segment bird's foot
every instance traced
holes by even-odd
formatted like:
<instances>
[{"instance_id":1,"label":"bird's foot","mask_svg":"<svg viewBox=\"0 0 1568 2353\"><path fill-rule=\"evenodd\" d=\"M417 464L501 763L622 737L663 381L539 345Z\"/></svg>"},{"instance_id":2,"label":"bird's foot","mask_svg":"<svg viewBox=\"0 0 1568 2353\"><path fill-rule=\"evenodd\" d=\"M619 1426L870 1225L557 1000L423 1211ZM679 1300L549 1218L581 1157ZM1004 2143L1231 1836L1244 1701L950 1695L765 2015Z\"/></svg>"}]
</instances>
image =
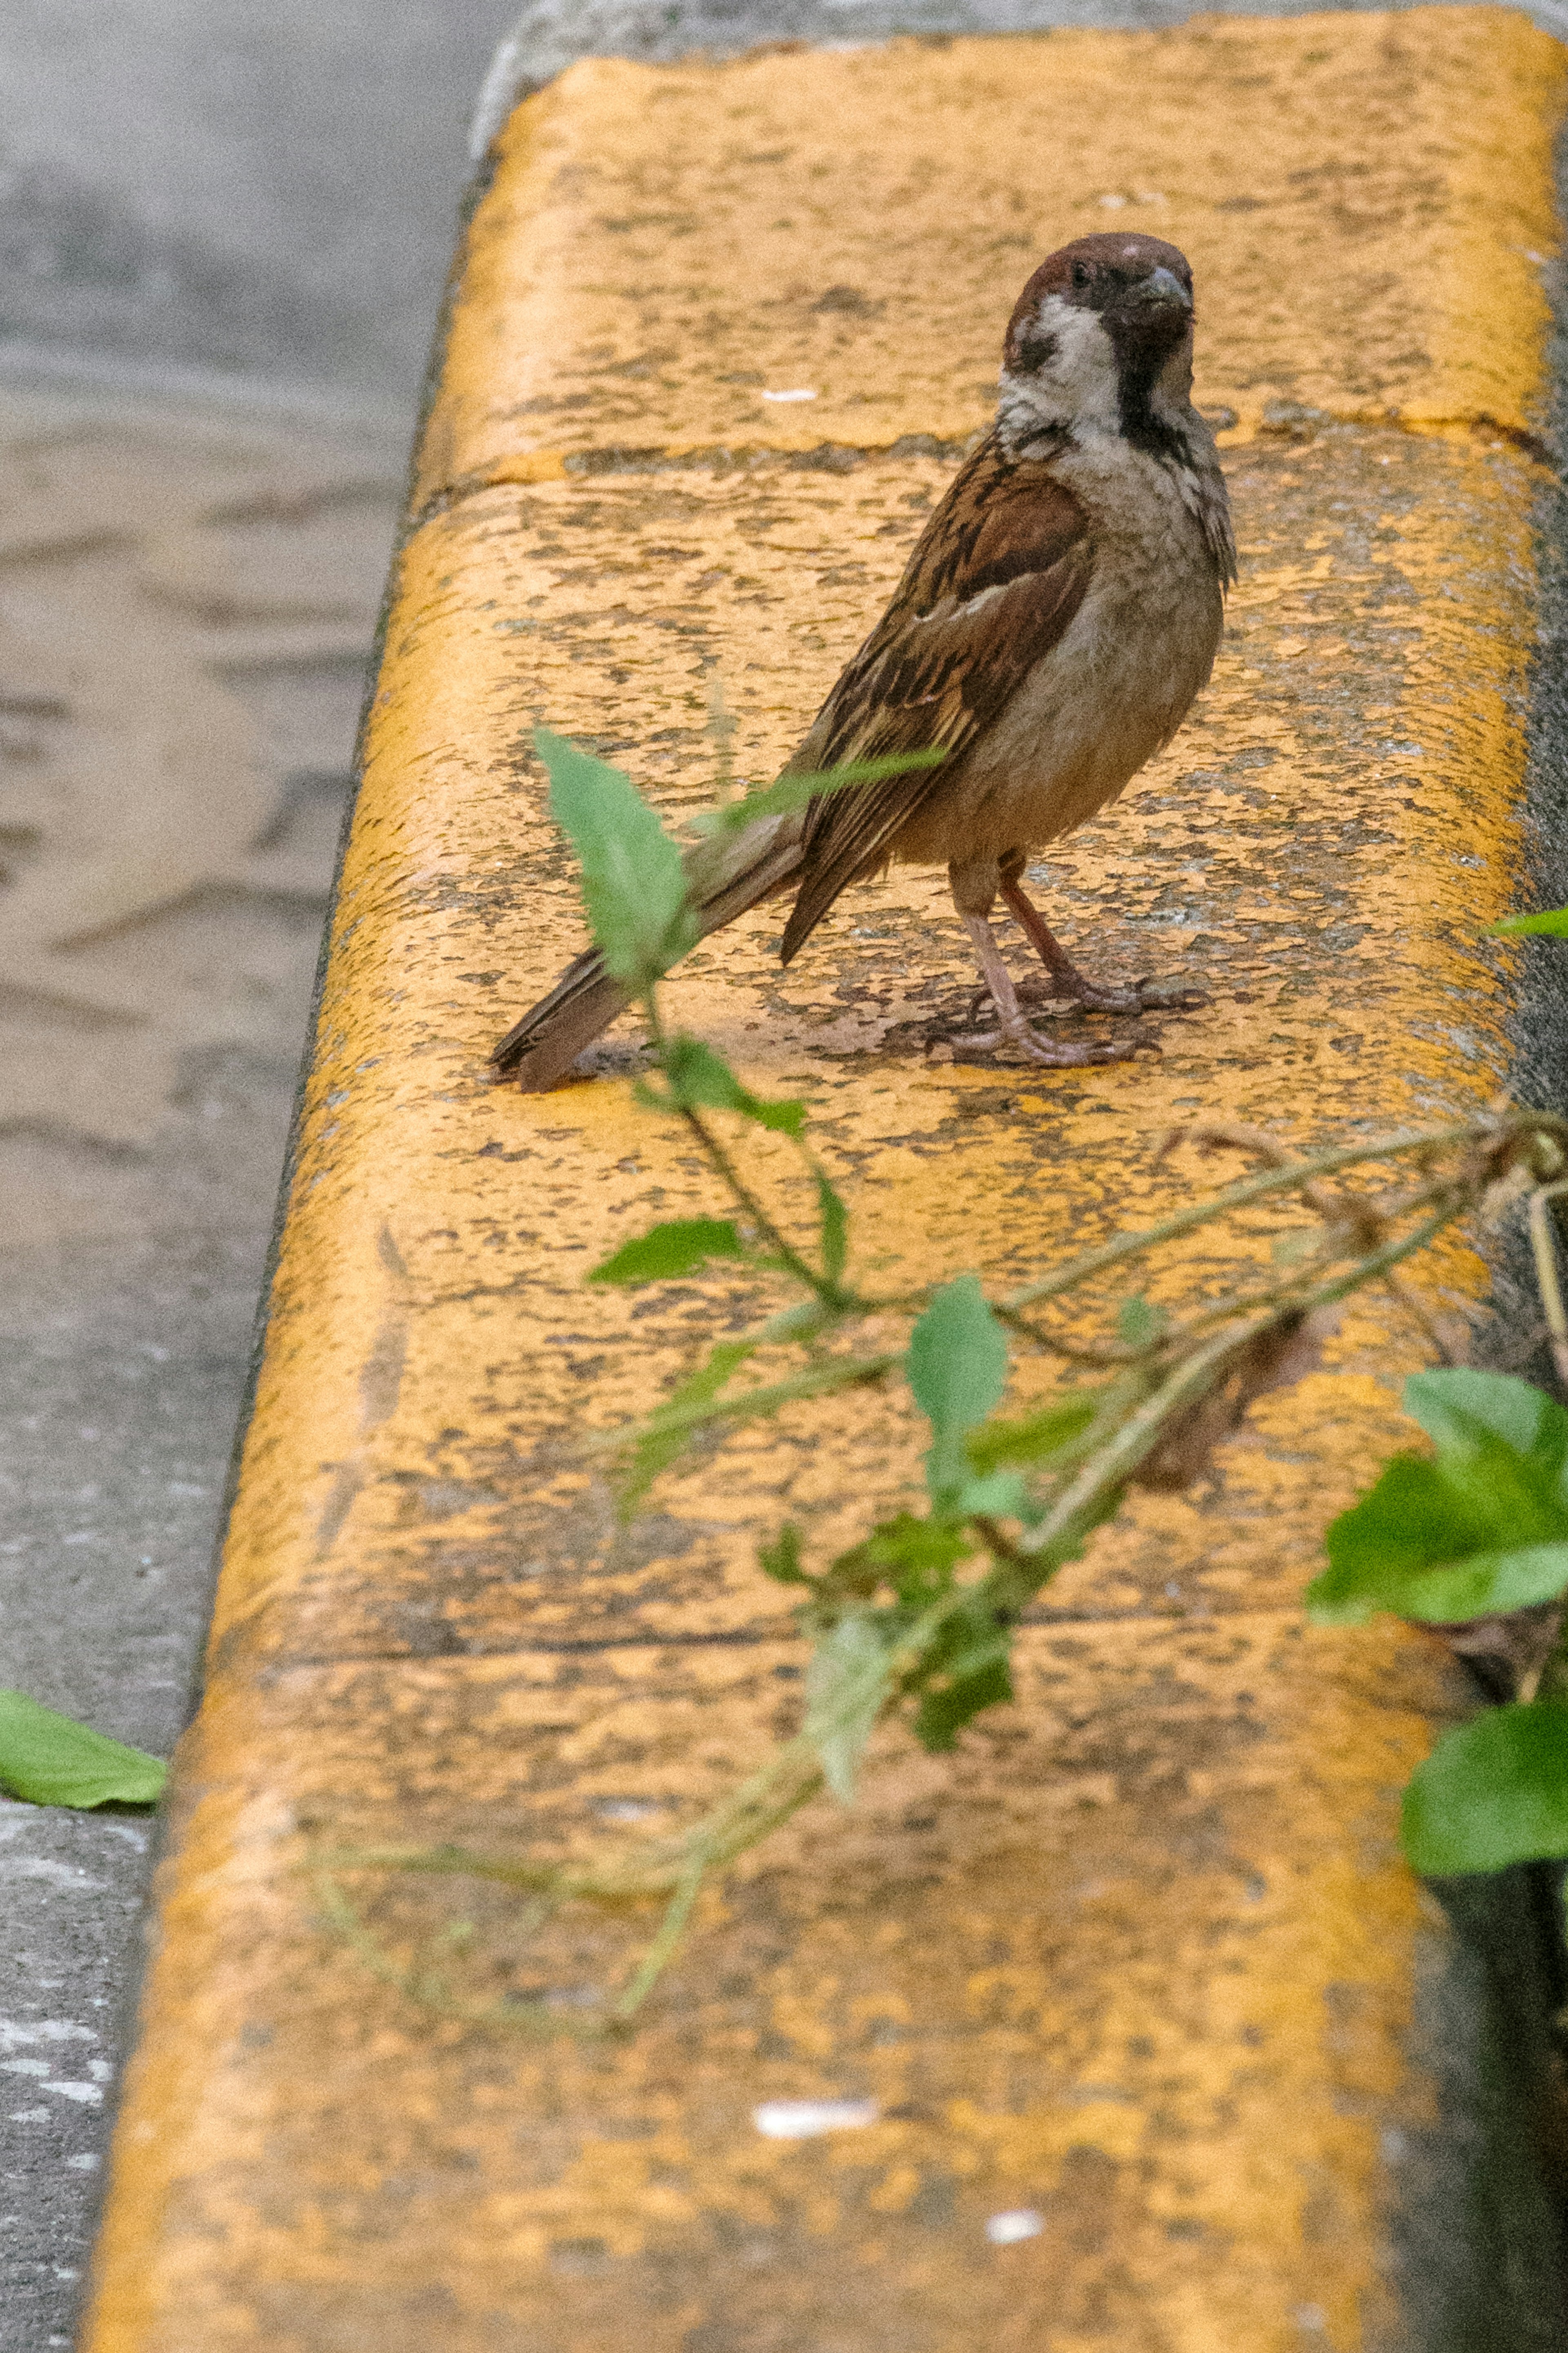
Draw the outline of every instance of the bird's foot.
<instances>
[{"instance_id":1,"label":"bird's foot","mask_svg":"<svg viewBox=\"0 0 1568 2353\"><path fill-rule=\"evenodd\" d=\"M1033 1003L1071 1003L1085 1011L1118 1014L1137 1014L1154 1011L1194 1011L1207 1006L1209 999L1204 992L1178 982L1164 982L1145 976L1124 987L1109 987L1095 984L1075 970L1070 975L1052 974L1043 980L1026 980L1019 995Z\"/></svg>"},{"instance_id":2,"label":"bird's foot","mask_svg":"<svg viewBox=\"0 0 1568 2353\"><path fill-rule=\"evenodd\" d=\"M1007 1046L1021 1053L1027 1062L1043 1067L1065 1068L1098 1065L1132 1060L1139 1052L1160 1052L1155 1040L1144 1035L1118 1042L1068 1043L1042 1037L1020 1016L1015 1020L1005 1020L997 1028L990 1031L959 1033L950 1041L955 1049L986 1051Z\"/></svg>"}]
</instances>

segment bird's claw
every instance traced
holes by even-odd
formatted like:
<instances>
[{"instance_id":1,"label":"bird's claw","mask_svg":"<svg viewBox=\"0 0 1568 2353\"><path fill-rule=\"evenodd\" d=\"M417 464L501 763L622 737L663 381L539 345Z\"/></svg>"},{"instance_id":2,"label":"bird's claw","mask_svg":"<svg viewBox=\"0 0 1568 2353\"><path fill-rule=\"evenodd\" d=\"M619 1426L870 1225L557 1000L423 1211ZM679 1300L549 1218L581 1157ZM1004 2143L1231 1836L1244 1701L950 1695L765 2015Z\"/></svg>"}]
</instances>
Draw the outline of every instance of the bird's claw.
<instances>
[{"instance_id":1,"label":"bird's claw","mask_svg":"<svg viewBox=\"0 0 1568 2353\"><path fill-rule=\"evenodd\" d=\"M1142 977L1133 985L1139 1008L1147 1010L1198 1010L1207 1006L1210 1000L1205 992L1179 982L1161 982L1149 977Z\"/></svg>"},{"instance_id":2,"label":"bird's claw","mask_svg":"<svg viewBox=\"0 0 1568 2353\"><path fill-rule=\"evenodd\" d=\"M1008 1045L1024 1055L1026 1060L1037 1066L1067 1068L1100 1065L1131 1060L1140 1051L1159 1053L1160 1050L1155 1040L1144 1035L1123 1042L1068 1043L1044 1039L1021 1018L1016 1024L1005 1024L992 1031L963 1035L953 1041L955 1045L983 1052Z\"/></svg>"},{"instance_id":3,"label":"bird's claw","mask_svg":"<svg viewBox=\"0 0 1568 2353\"><path fill-rule=\"evenodd\" d=\"M1178 982L1164 982L1143 976L1126 987L1102 987L1076 976L1071 983L1055 975L1043 979L1029 977L1019 985L1019 999L1035 1008L1075 1009L1080 1012L1135 1016L1146 1012L1191 1011L1205 1008L1211 1001L1203 992ZM988 1001L988 993L982 988L971 1001L969 1019L975 1018L981 1006Z\"/></svg>"}]
</instances>

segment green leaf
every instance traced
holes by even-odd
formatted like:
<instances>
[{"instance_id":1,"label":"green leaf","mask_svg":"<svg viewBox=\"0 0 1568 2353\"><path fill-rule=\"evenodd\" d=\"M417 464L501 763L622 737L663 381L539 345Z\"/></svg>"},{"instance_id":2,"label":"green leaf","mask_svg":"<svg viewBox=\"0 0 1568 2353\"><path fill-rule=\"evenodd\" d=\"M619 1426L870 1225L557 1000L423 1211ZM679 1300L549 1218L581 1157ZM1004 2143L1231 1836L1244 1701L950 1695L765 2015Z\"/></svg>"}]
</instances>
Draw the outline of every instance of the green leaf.
<instances>
[{"instance_id":1,"label":"green leaf","mask_svg":"<svg viewBox=\"0 0 1568 2353\"><path fill-rule=\"evenodd\" d=\"M799 1101L761 1099L746 1089L726 1062L701 1040L679 1035L668 1042L661 1059L676 1104L732 1111L772 1131L798 1136L805 1122L805 1105Z\"/></svg>"},{"instance_id":2,"label":"green leaf","mask_svg":"<svg viewBox=\"0 0 1568 2353\"><path fill-rule=\"evenodd\" d=\"M939 1754L954 1748L959 1732L986 1707L1011 1701L1015 1697L1006 1659L1001 1658L965 1676L922 1694L916 1712L914 1729L926 1750Z\"/></svg>"},{"instance_id":3,"label":"green leaf","mask_svg":"<svg viewBox=\"0 0 1568 2353\"><path fill-rule=\"evenodd\" d=\"M805 1730L817 1750L828 1787L843 1804L851 1802L858 1764L889 1691L889 1657L879 1631L864 1614L856 1612L840 1620L817 1641L806 1671Z\"/></svg>"},{"instance_id":4,"label":"green leaf","mask_svg":"<svg viewBox=\"0 0 1568 2353\"><path fill-rule=\"evenodd\" d=\"M1370 1493L1330 1525L1325 1543L1331 1567L1308 1588L1308 1609L1318 1623L1358 1623L1384 1609L1436 1622L1451 1622L1545 1600L1568 1587L1568 1413L1541 1391L1515 1377L1459 1368L1415 1376L1405 1385L1405 1404L1437 1443L1435 1461L1403 1453L1392 1459Z\"/></svg>"},{"instance_id":5,"label":"green leaf","mask_svg":"<svg viewBox=\"0 0 1568 2353\"><path fill-rule=\"evenodd\" d=\"M986 1419L1001 1398L1008 1371L1005 1335L984 1297L977 1276L967 1273L939 1289L912 1331L905 1361L907 1377L918 1403L932 1426L933 1442L926 1460L928 1483L934 1501L941 1504L963 1485L969 1467L964 1444L967 1434Z\"/></svg>"},{"instance_id":6,"label":"green leaf","mask_svg":"<svg viewBox=\"0 0 1568 2353\"><path fill-rule=\"evenodd\" d=\"M610 973L636 993L645 989L694 944L700 933L689 900L679 850L626 776L544 728L535 730L535 745L551 776L551 811L573 842L581 865L581 884L591 929Z\"/></svg>"},{"instance_id":7,"label":"green leaf","mask_svg":"<svg viewBox=\"0 0 1568 2353\"><path fill-rule=\"evenodd\" d=\"M18 1691L0 1690L0 1784L20 1799L41 1805L89 1809L111 1802L136 1805L155 1805L162 1793L168 1770L163 1761L46 1707Z\"/></svg>"},{"instance_id":8,"label":"green leaf","mask_svg":"<svg viewBox=\"0 0 1568 2353\"><path fill-rule=\"evenodd\" d=\"M655 1280L686 1274L713 1258L742 1259L749 1254L733 1221L700 1219L668 1221L629 1241L588 1273L588 1282L632 1286Z\"/></svg>"},{"instance_id":9,"label":"green leaf","mask_svg":"<svg viewBox=\"0 0 1568 2353\"><path fill-rule=\"evenodd\" d=\"M784 814L826 794L858 784L938 765L950 756L945 749L936 748L844 764L835 769L784 776L771 786L704 812L692 820L692 830L706 839L737 834L760 818Z\"/></svg>"},{"instance_id":10,"label":"green leaf","mask_svg":"<svg viewBox=\"0 0 1568 2353\"><path fill-rule=\"evenodd\" d=\"M794 1525L786 1524L772 1545L764 1541L759 1546L758 1557L764 1573L780 1583L810 1586L814 1581L802 1567L802 1549L799 1531Z\"/></svg>"},{"instance_id":11,"label":"green leaf","mask_svg":"<svg viewBox=\"0 0 1568 2353\"><path fill-rule=\"evenodd\" d=\"M1123 1302L1118 1313L1118 1328L1121 1338L1127 1345L1136 1348L1152 1346L1169 1328L1169 1317L1166 1312L1139 1294Z\"/></svg>"},{"instance_id":12,"label":"green leaf","mask_svg":"<svg viewBox=\"0 0 1568 2353\"><path fill-rule=\"evenodd\" d=\"M1405 1794L1403 1827L1405 1852L1415 1870L1428 1875L1498 1871L1514 1862L1568 1855L1568 1702L1538 1701L1494 1708L1447 1736L1415 1773Z\"/></svg>"},{"instance_id":13,"label":"green leaf","mask_svg":"<svg viewBox=\"0 0 1568 2353\"><path fill-rule=\"evenodd\" d=\"M964 1517L1032 1517L1028 1489L1021 1473L1009 1470L1000 1470L963 1480L954 1493L952 1509Z\"/></svg>"},{"instance_id":14,"label":"green leaf","mask_svg":"<svg viewBox=\"0 0 1568 2353\"><path fill-rule=\"evenodd\" d=\"M1406 1572L1395 1600L1383 1604L1404 1616L1425 1622L1455 1623L1525 1608L1555 1599L1568 1588L1568 1542L1494 1552L1478 1551L1458 1565ZM1320 1622L1359 1622L1373 1612L1363 1609L1355 1616L1338 1620L1314 1611Z\"/></svg>"},{"instance_id":15,"label":"green leaf","mask_svg":"<svg viewBox=\"0 0 1568 2353\"><path fill-rule=\"evenodd\" d=\"M953 1748L959 1731L984 1708L1013 1699L1009 1665L1011 1635L984 1604L977 1603L946 1622L929 1662L936 1680L922 1691L915 1716L915 1733L928 1751L941 1753Z\"/></svg>"},{"instance_id":16,"label":"green leaf","mask_svg":"<svg viewBox=\"0 0 1568 2353\"><path fill-rule=\"evenodd\" d=\"M829 1283L837 1283L844 1271L847 1256L847 1214L844 1201L823 1172L817 1168L815 1173L817 1189L820 1223L820 1248L823 1271Z\"/></svg>"},{"instance_id":17,"label":"green leaf","mask_svg":"<svg viewBox=\"0 0 1568 2353\"><path fill-rule=\"evenodd\" d=\"M881 1582L890 1583L904 1604L919 1607L949 1588L956 1564L972 1554L973 1546L961 1525L952 1520L924 1518L903 1512L879 1525L867 1538L832 1561L826 1580L844 1589L861 1589L868 1595Z\"/></svg>"},{"instance_id":18,"label":"green leaf","mask_svg":"<svg viewBox=\"0 0 1568 2353\"><path fill-rule=\"evenodd\" d=\"M1468 1368L1457 1368L1414 1375L1405 1383L1403 1405L1442 1451L1489 1455L1496 1440L1512 1453L1531 1457L1536 1467L1531 1477L1537 1482L1561 1483L1568 1455L1568 1412L1537 1387L1517 1377ZM1564 1488L1563 1504L1568 1511L1568 1488Z\"/></svg>"},{"instance_id":19,"label":"green leaf","mask_svg":"<svg viewBox=\"0 0 1568 2353\"><path fill-rule=\"evenodd\" d=\"M1530 914L1516 915L1498 922L1489 927L1489 934L1497 936L1539 935L1568 937L1568 907Z\"/></svg>"},{"instance_id":20,"label":"green leaf","mask_svg":"<svg viewBox=\"0 0 1568 2353\"><path fill-rule=\"evenodd\" d=\"M1100 1407L1096 1398L1068 1397L1024 1419L1009 1422L991 1421L972 1431L965 1443L969 1461L978 1473L1006 1464L1047 1462L1070 1451L1093 1422Z\"/></svg>"},{"instance_id":21,"label":"green leaf","mask_svg":"<svg viewBox=\"0 0 1568 2353\"><path fill-rule=\"evenodd\" d=\"M637 1441L619 1486L618 1511L622 1521L628 1520L655 1480L679 1459L693 1436L689 1428L652 1431ZM668 1402L671 1407L708 1403L721 1392L735 1370L753 1351L755 1343L743 1341L717 1344L700 1366L678 1386Z\"/></svg>"}]
</instances>

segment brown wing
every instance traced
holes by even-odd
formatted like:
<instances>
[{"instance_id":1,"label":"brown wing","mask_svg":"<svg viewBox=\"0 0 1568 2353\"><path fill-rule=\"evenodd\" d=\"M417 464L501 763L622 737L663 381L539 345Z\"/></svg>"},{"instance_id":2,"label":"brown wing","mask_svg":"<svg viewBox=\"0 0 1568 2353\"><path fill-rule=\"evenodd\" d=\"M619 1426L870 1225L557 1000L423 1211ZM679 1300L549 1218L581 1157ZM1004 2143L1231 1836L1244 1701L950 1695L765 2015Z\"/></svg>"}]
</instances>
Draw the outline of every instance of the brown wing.
<instances>
[{"instance_id":1,"label":"brown wing","mask_svg":"<svg viewBox=\"0 0 1568 2353\"><path fill-rule=\"evenodd\" d=\"M1087 589L1092 554L1085 512L1045 461L1018 462L1003 454L993 437L965 464L929 523L886 614L845 670L789 767L797 774L916 750L942 748L949 755L940 765L826 795L809 806L804 833L805 871L780 949L786 964L848 882L879 864L900 829L930 797L951 787L966 753L1037 663L1065 633Z\"/></svg>"}]
</instances>

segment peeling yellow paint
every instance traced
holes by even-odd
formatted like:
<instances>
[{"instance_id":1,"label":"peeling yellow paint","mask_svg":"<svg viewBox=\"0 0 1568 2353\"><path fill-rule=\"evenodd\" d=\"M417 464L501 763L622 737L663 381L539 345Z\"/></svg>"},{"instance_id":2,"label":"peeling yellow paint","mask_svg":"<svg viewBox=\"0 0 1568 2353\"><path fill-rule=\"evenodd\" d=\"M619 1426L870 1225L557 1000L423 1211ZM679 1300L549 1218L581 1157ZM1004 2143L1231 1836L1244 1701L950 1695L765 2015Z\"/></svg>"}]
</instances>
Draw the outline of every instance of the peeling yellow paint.
<instances>
[{"instance_id":1,"label":"peeling yellow paint","mask_svg":"<svg viewBox=\"0 0 1568 2353\"><path fill-rule=\"evenodd\" d=\"M501 138L496 184L474 220L421 491L520 479L521 464L597 466L625 453L808 452L827 444L883 452L907 435L961 439L988 421L1005 315L1033 264L1070 237L1126 225L1177 241L1194 261L1203 323L1197 397L1235 413L1242 432L1292 431L1300 410L1443 431L1531 426L1545 309L1540 270L1556 248L1549 153L1563 71L1562 48L1516 12L1480 7L1303 16L1269 29L1216 17L1139 35L1068 31L662 67L585 58L518 111ZM811 402L771 404L776 389L811 389Z\"/></svg>"}]
</instances>

